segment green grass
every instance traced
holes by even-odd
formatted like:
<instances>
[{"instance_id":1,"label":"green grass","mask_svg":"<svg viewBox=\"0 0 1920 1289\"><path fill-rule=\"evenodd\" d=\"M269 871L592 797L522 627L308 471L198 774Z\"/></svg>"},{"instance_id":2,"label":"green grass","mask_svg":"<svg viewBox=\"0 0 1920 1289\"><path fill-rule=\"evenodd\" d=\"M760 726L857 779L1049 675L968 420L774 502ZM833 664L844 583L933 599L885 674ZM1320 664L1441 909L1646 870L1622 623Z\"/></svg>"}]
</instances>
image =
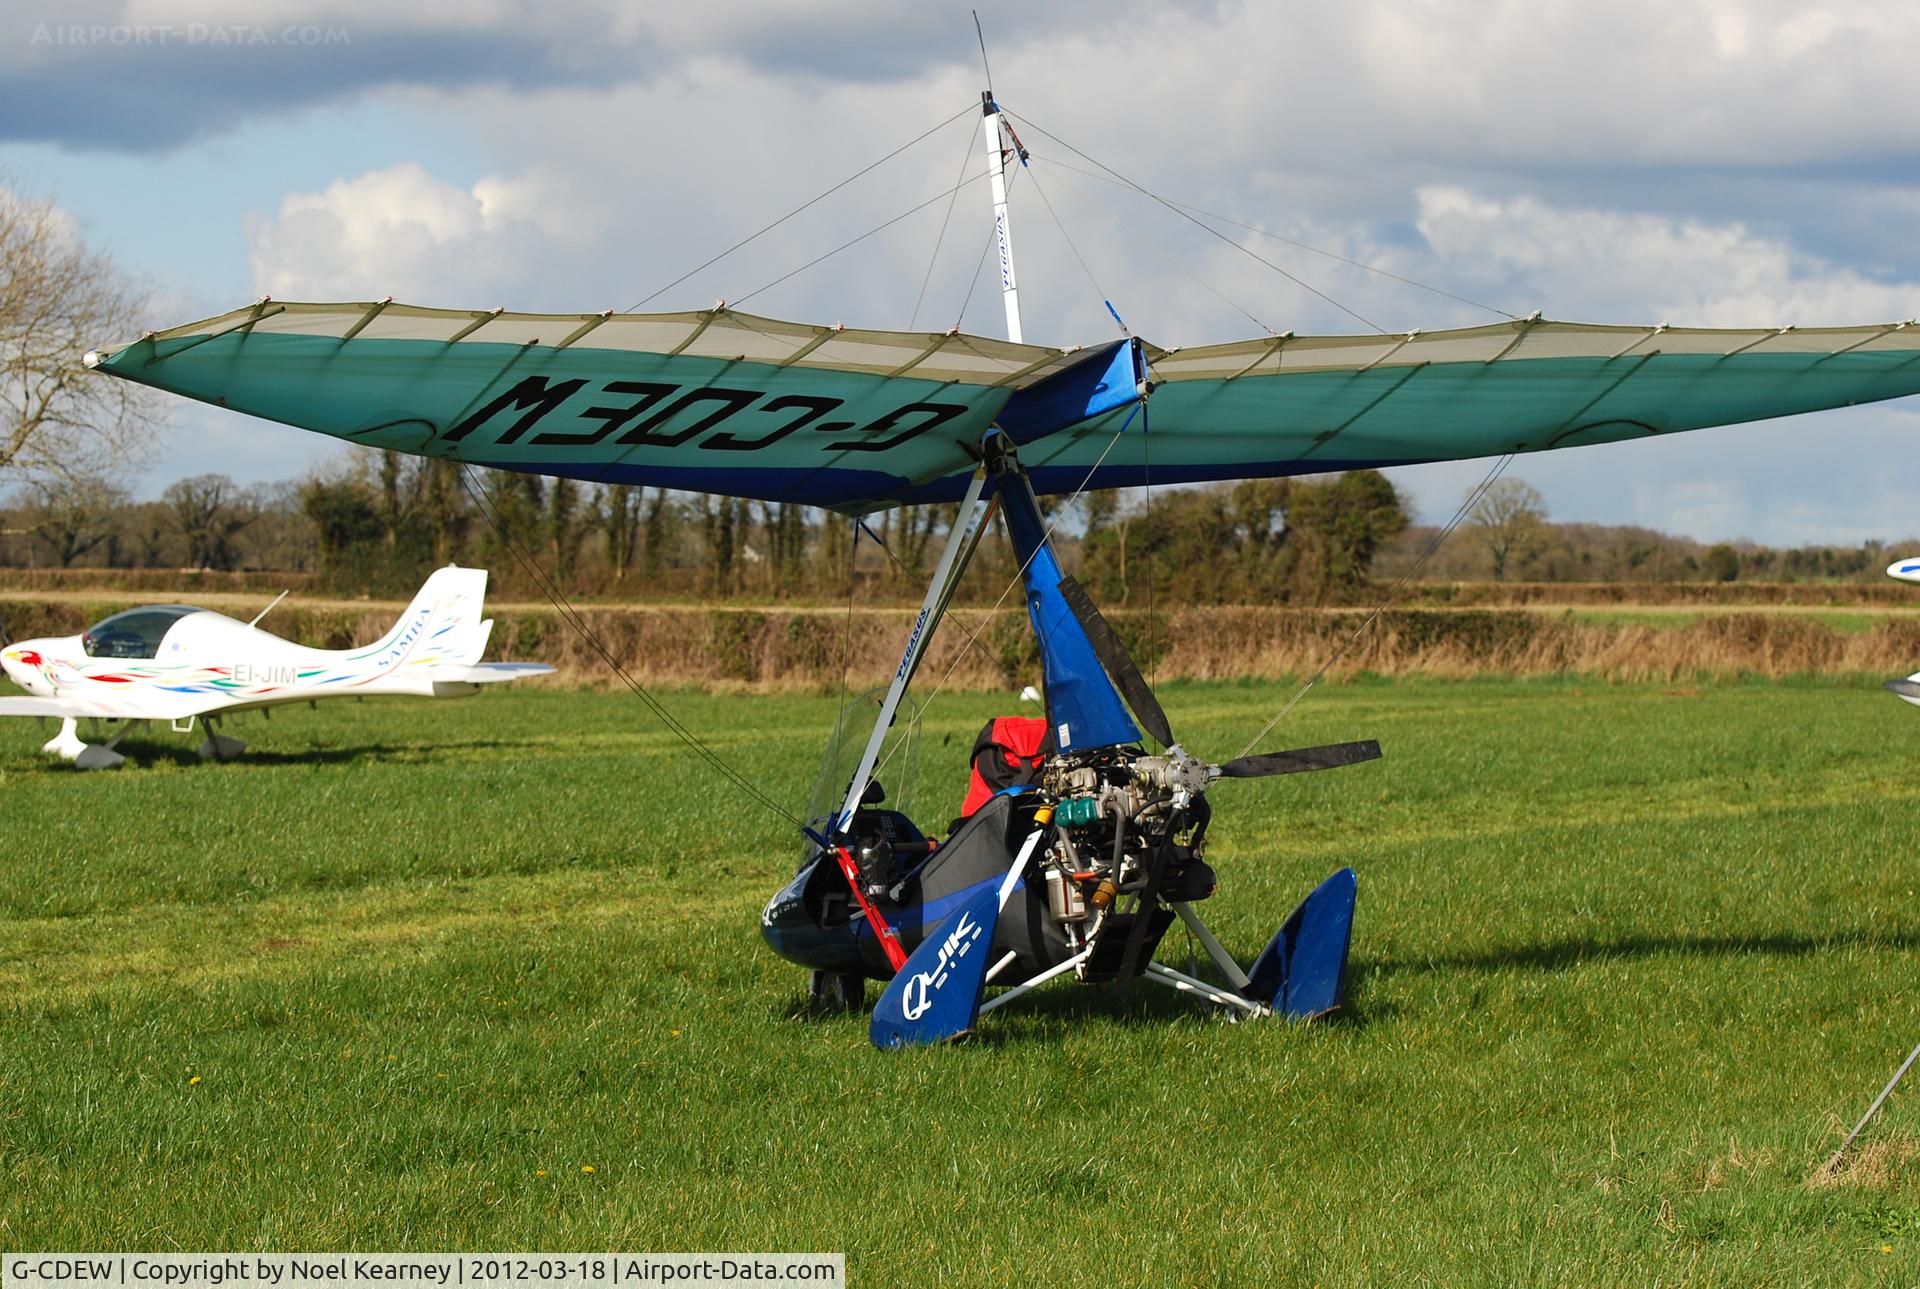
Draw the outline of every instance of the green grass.
<instances>
[{"instance_id":1,"label":"green grass","mask_svg":"<svg viewBox=\"0 0 1920 1289\"><path fill-rule=\"evenodd\" d=\"M31 722L0 726L0 1248L845 1249L855 1283L1032 1283L1045 1267L1119 1284L1912 1284L1920 1275L1920 1160L1912 1093L1897 1094L1868 1139L1893 1147L1890 1166L1853 1184L1813 1189L1805 1181L1920 1034L1917 713L1870 688L1749 683L1698 689L1477 681L1366 683L1315 691L1267 746L1378 736L1387 759L1334 773L1219 786L1212 856L1224 886L1206 913L1230 948L1250 957L1312 883L1345 862L1362 874L1350 1009L1329 1024L1227 1024L1158 991L1125 1004L1063 984L997 1013L967 1045L891 1055L867 1047L864 1018L806 1019L799 972L761 947L755 914L797 856L784 825L736 795L624 696L516 689L463 703L336 704L247 725L248 760L195 764L189 738L160 734L129 747L140 767L87 776L41 761ZM829 699L668 695L675 712L778 799L803 800L834 704ZM1170 686L1165 704L1190 747L1230 756L1289 693L1287 685ZM934 704L921 764L921 814L942 820L957 807L971 735L1004 701L964 694Z\"/></svg>"}]
</instances>

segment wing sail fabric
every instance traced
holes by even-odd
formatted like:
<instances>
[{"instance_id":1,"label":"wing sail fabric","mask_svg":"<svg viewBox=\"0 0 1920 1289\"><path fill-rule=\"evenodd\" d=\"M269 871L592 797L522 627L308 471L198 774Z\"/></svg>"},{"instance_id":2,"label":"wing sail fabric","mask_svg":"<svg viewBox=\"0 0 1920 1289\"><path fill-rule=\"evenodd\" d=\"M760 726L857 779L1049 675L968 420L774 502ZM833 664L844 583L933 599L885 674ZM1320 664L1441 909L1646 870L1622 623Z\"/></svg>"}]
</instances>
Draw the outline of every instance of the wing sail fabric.
<instances>
[{"instance_id":1,"label":"wing sail fabric","mask_svg":"<svg viewBox=\"0 0 1920 1289\"><path fill-rule=\"evenodd\" d=\"M1151 444L1123 436L1093 478L1092 486L1138 486L1150 467L1153 482L1168 483L1324 472L1548 450L1722 426L1920 393L1920 326L1910 322L1849 328L1720 330L1525 322L1409 336L1285 337L1152 354ZM1050 493L1078 487L1125 415L1111 413L1074 431L1071 442L1050 455L1043 444L1022 453L1037 492Z\"/></svg>"},{"instance_id":2,"label":"wing sail fabric","mask_svg":"<svg viewBox=\"0 0 1920 1289\"><path fill-rule=\"evenodd\" d=\"M1145 349L1155 385L1145 424L1114 440L1131 411L1121 353L1110 345L1072 352L961 335L844 330L779 322L724 310L656 315L541 315L438 310L389 303L261 304L88 356L103 372L352 441L509 469L863 510L961 495L980 436L1014 398L1018 409L1084 407L1092 416L1057 430L1021 423L1022 458L1038 493L1071 492L1089 477L1094 487L1237 479L1549 450L1744 422L1920 393L1920 325L1729 330L1578 325L1533 319L1484 327L1390 336L1280 337L1178 350Z\"/></svg>"},{"instance_id":3,"label":"wing sail fabric","mask_svg":"<svg viewBox=\"0 0 1920 1289\"><path fill-rule=\"evenodd\" d=\"M540 315L436 310L376 302L371 304L264 304L153 335L89 360L109 374L359 443L509 469L867 510L915 487L972 471L971 448L1013 392L1092 356L961 335L868 332L784 323L729 311L655 315Z\"/></svg>"}]
</instances>

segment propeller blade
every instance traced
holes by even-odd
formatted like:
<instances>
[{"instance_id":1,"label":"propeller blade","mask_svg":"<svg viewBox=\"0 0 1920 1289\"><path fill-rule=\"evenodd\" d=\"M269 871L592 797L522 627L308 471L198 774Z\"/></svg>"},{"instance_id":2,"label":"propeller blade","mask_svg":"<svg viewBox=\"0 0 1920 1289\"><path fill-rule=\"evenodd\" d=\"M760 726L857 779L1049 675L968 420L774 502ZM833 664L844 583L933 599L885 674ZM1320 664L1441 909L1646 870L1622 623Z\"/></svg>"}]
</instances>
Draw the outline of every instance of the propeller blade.
<instances>
[{"instance_id":1,"label":"propeller blade","mask_svg":"<svg viewBox=\"0 0 1920 1289\"><path fill-rule=\"evenodd\" d=\"M1883 688L1888 691L1905 698L1920 700L1920 682L1910 678L1890 680L1884 683Z\"/></svg>"},{"instance_id":2,"label":"propeller blade","mask_svg":"<svg viewBox=\"0 0 1920 1289\"><path fill-rule=\"evenodd\" d=\"M1297 749L1269 754L1259 754L1238 758L1218 767L1218 776L1224 778L1252 778L1336 768L1380 758L1382 754L1377 740L1362 740L1352 742Z\"/></svg>"},{"instance_id":3,"label":"propeller blade","mask_svg":"<svg viewBox=\"0 0 1920 1289\"><path fill-rule=\"evenodd\" d=\"M1175 745L1166 715L1125 647L1075 578L1068 575L1058 585L1058 589L1081 627L1102 666L1141 725L1165 748Z\"/></svg>"}]
</instances>

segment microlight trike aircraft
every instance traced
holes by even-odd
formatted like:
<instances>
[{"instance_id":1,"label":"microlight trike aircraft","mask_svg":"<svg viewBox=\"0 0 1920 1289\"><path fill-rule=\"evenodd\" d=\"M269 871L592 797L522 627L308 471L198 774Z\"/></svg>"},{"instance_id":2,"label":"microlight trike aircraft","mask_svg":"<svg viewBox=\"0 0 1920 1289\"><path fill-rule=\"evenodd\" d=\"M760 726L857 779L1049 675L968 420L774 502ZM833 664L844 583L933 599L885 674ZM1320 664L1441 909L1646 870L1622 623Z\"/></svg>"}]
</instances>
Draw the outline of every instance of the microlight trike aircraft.
<instances>
[{"instance_id":1,"label":"microlight trike aircraft","mask_svg":"<svg viewBox=\"0 0 1920 1289\"><path fill-rule=\"evenodd\" d=\"M1186 348L1154 346L1134 335L1066 349L1023 342L1008 208L1008 179L1037 162L989 90L980 107L1007 339L793 324L717 306L697 312L540 314L424 308L394 302L255 304L96 351L87 361L101 373L371 446L502 469L818 506L856 516L903 504L960 503L869 735L836 740L827 784L798 828L806 858L764 910L761 932L774 951L809 969L816 999L855 1005L868 979L888 980L869 1029L879 1047L935 1042L971 1031L982 1013L1060 976L1124 989L1137 978L1165 985L1243 1017L1318 1016L1340 1005L1356 892L1352 870L1337 871L1302 903L1247 968L1207 930L1195 907L1215 892L1205 854L1221 780L1356 765L1379 754L1367 740L1287 752L1208 759L1187 749L1107 622L1057 560L1040 498L1103 489L1320 473L1573 448L1920 393L1920 330L1907 321L1849 328L1572 325L1533 315L1465 329L1323 336L1284 334ZM994 755L1023 771L942 839L886 802L879 769L929 640L996 510L1010 539L1044 677L1044 738ZM1219 974L1210 982L1155 961L1158 943L1176 917L1190 929Z\"/></svg>"},{"instance_id":2,"label":"microlight trike aircraft","mask_svg":"<svg viewBox=\"0 0 1920 1289\"><path fill-rule=\"evenodd\" d=\"M60 719L61 730L43 749L86 769L115 768L126 760L115 748L134 723L164 721L183 733L199 720L208 730L198 752L203 759L233 760L246 749L243 741L218 731L218 722L235 713L327 699L402 695L446 697L476 693L480 686L550 673L553 667L533 662L480 663L493 623L480 617L487 571L449 566L432 573L388 634L366 647L338 651L310 648L277 637L257 627L271 606L246 624L213 611L182 605L147 605L112 614L77 636L18 641L0 650L0 668L28 697L0 697L0 715ZM116 727L101 742L83 742L76 731L81 719Z\"/></svg>"}]
</instances>

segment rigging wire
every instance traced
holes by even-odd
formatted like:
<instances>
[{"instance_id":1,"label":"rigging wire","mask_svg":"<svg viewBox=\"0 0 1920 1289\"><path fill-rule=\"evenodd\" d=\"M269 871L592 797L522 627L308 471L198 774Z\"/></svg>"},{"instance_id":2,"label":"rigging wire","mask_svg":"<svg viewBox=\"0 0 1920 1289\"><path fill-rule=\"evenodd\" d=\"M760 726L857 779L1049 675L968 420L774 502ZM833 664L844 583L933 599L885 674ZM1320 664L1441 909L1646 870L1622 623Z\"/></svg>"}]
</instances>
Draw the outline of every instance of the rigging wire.
<instances>
[{"instance_id":1,"label":"rigging wire","mask_svg":"<svg viewBox=\"0 0 1920 1289\"><path fill-rule=\"evenodd\" d=\"M907 330L911 332L915 329L919 312L924 304L931 278L937 264L965 176L968 163L973 155L974 139L970 129L967 137L957 184L953 191L920 288Z\"/></svg>"},{"instance_id":2,"label":"rigging wire","mask_svg":"<svg viewBox=\"0 0 1920 1289\"><path fill-rule=\"evenodd\" d=\"M1326 250L1244 222L1225 215L1207 211L1177 201L1170 203L1179 208L1212 218L1300 249L1308 251L1418 289L1515 321L1523 316L1393 272L1335 252Z\"/></svg>"},{"instance_id":3,"label":"rigging wire","mask_svg":"<svg viewBox=\"0 0 1920 1289\"><path fill-rule=\"evenodd\" d=\"M1062 238L1066 243L1098 297L1106 304L1107 309L1124 335L1129 333L1110 303L1111 298L1098 281L1080 250L1057 213L1038 175L1034 174L1033 184Z\"/></svg>"},{"instance_id":4,"label":"rigging wire","mask_svg":"<svg viewBox=\"0 0 1920 1289\"><path fill-rule=\"evenodd\" d=\"M1047 158L1047 164L1112 186L1146 193L1155 200L1190 214L1218 220L1307 252L1327 258L1420 290L1511 320L1519 320L1523 315L1483 303L1422 281L1401 275L1373 264L1313 245L1193 204L1159 196L1135 185L1053 158Z\"/></svg>"},{"instance_id":5,"label":"rigging wire","mask_svg":"<svg viewBox=\"0 0 1920 1289\"><path fill-rule=\"evenodd\" d=\"M1032 553L1016 569L1006 587L987 611L981 630L990 626L1013 589L1020 584L1027 569L1042 550L1047 548L1051 535L1068 509L1082 495L1104 461L1144 406L1144 401L1137 403L1108 442L1077 488L1058 509L1043 531L1042 537ZM920 722L925 712L944 689L948 681L966 655L963 649L957 655L909 722L909 733ZM876 776L891 758L891 752L885 760L874 768Z\"/></svg>"},{"instance_id":6,"label":"rigging wire","mask_svg":"<svg viewBox=\"0 0 1920 1289\"><path fill-rule=\"evenodd\" d=\"M1236 755L1245 756L1267 736L1323 677L1334 664L1344 657L1381 616L1399 597L1405 587L1486 494L1517 455L1510 451L1501 457L1477 485L1470 490L1450 519L1428 543L1413 563L1390 588L1388 593L1338 649L1316 670L1314 674Z\"/></svg>"},{"instance_id":7,"label":"rigging wire","mask_svg":"<svg viewBox=\"0 0 1920 1289\"><path fill-rule=\"evenodd\" d=\"M842 646L842 674L840 682L840 705L843 711L846 705L851 671L853 640L854 610L857 586L857 570L861 522L858 517L848 515L850 542L848 556L848 595ZM823 542L827 526L822 523Z\"/></svg>"},{"instance_id":8,"label":"rigging wire","mask_svg":"<svg viewBox=\"0 0 1920 1289\"><path fill-rule=\"evenodd\" d=\"M656 697L621 665L532 555L512 533L486 495L484 488L475 485L470 465L458 461L460 483L494 531L566 623L629 689L686 745L757 804L797 827L804 829L802 821L744 776L675 717Z\"/></svg>"},{"instance_id":9,"label":"rigging wire","mask_svg":"<svg viewBox=\"0 0 1920 1289\"><path fill-rule=\"evenodd\" d=\"M1154 687L1157 677L1155 570L1150 557L1148 567L1148 630L1149 690ZM1144 400L1141 405L1143 418L1142 451L1143 484L1145 500L1145 514L1150 517L1152 501L1151 482L1150 435Z\"/></svg>"},{"instance_id":10,"label":"rigging wire","mask_svg":"<svg viewBox=\"0 0 1920 1289\"><path fill-rule=\"evenodd\" d=\"M1259 318L1243 305L1188 268L1161 246L1067 181L1055 175L1065 189L1101 213L1110 221L1162 258L1171 267L1180 272L1271 336L1279 334L1274 328ZM1043 164L1095 178L1107 183L1114 182L1103 176L1047 158Z\"/></svg>"},{"instance_id":11,"label":"rigging wire","mask_svg":"<svg viewBox=\"0 0 1920 1289\"><path fill-rule=\"evenodd\" d=\"M990 226L973 274L954 325L954 330L958 332L964 320L965 313L978 286L988 257L997 242L997 230ZM1016 171L1008 179L1008 191L1011 195L1014 180L1020 172Z\"/></svg>"},{"instance_id":12,"label":"rigging wire","mask_svg":"<svg viewBox=\"0 0 1920 1289\"><path fill-rule=\"evenodd\" d=\"M945 197L986 177L988 173L983 169L979 174L963 180L951 189L942 191L855 237L730 302L735 306L784 282L915 214Z\"/></svg>"},{"instance_id":13,"label":"rigging wire","mask_svg":"<svg viewBox=\"0 0 1920 1289\"><path fill-rule=\"evenodd\" d=\"M1286 278L1297 286L1355 319L1370 330L1383 335L1393 334L1350 307L1280 266L1262 256L1108 166L1028 118L1020 117L1019 121L1093 165L1107 172L1122 183L1161 205L1222 242Z\"/></svg>"},{"instance_id":14,"label":"rigging wire","mask_svg":"<svg viewBox=\"0 0 1920 1289\"><path fill-rule=\"evenodd\" d=\"M968 106L814 197L646 296L630 307L626 312L632 312L764 235L929 137L975 109L970 103Z\"/></svg>"},{"instance_id":15,"label":"rigging wire","mask_svg":"<svg viewBox=\"0 0 1920 1289\"><path fill-rule=\"evenodd\" d=\"M916 567L910 567L862 520L855 520L856 525L873 541L900 572L918 577L920 570ZM977 633L958 617L960 610L950 607L946 613L967 636L969 642L990 665L997 661ZM989 502L988 510L981 520L981 529L985 528L991 521L998 508L998 502L996 498ZM963 516L957 512L953 522L961 522Z\"/></svg>"}]
</instances>

